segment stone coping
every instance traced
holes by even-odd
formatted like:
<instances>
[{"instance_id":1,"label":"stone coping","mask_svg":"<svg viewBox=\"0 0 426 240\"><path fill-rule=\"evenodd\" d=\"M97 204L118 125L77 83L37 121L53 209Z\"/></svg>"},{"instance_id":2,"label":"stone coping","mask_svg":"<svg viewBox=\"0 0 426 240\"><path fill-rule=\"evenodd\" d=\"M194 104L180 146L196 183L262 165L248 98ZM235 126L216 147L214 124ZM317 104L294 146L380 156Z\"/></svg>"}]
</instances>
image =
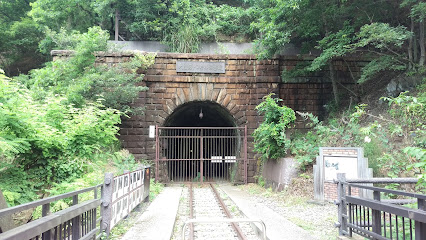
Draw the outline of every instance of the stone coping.
<instances>
[{"instance_id":1,"label":"stone coping","mask_svg":"<svg viewBox=\"0 0 426 240\"><path fill-rule=\"evenodd\" d=\"M149 52L134 50L130 51L108 52L96 52L96 57L130 57L137 53L142 54L152 53L156 54L156 57L161 58L187 59L203 59L222 60L226 60L230 59L235 60L258 60L256 55L250 54L215 54L193 53L182 53L160 52ZM313 55L306 54L302 55L277 55L271 58L259 61L278 60L299 60L310 61L314 60L317 56ZM71 50L52 50L51 53L52 56L69 56L74 52ZM352 57L343 58L347 61L368 61L365 57L361 58Z\"/></svg>"}]
</instances>

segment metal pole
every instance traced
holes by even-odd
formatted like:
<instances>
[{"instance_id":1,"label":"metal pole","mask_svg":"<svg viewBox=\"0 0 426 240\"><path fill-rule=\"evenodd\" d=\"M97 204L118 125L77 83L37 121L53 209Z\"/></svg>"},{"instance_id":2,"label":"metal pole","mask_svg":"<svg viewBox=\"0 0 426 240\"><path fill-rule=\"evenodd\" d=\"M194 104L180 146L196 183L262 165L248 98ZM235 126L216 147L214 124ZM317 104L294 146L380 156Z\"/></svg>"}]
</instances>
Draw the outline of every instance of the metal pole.
<instances>
[{"instance_id":1,"label":"metal pole","mask_svg":"<svg viewBox=\"0 0 426 240\"><path fill-rule=\"evenodd\" d=\"M107 238L108 239L109 239L110 229L110 222L112 218L111 214L112 206L112 198L114 183L113 184L114 178L114 177L113 173L105 173L105 175L102 194L102 224L101 228L105 231Z\"/></svg>"},{"instance_id":2,"label":"metal pole","mask_svg":"<svg viewBox=\"0 0 426 240\"><path fill-rule=\"evenodd\" d=\"M155 145L156 147L156 151L155 166L156 164L155 169L155 182L157 182L159 177L159 172L158 174L159 168L159 134L158 134L159 132L158 125L156 125L156 135L155 137L156 141Z\"/></svg>"},{"instance_id":3,"label":"metal pole","mask_svg":"<svg viewBox=\"0 0 426 240\"><path fill-rule=\"evenodd\" d=\"M200 138L200 179L201 177L200 182L203 183L203 129L201 129Z\"/></svg>"},{"instance_id":4,"label":"metal pole","mask_svg":"<svg viewBox=\"0 0 426 240\"><path fill-rule=\"evenodd\" d=\"M245 177L244 181L246 185L248 181L248 174L247 170L248 160L247 153L248 155L247 150L248 152L247 145L247 125L245 125L244 143L244 173Z\"/></svg>"}]
</instances>

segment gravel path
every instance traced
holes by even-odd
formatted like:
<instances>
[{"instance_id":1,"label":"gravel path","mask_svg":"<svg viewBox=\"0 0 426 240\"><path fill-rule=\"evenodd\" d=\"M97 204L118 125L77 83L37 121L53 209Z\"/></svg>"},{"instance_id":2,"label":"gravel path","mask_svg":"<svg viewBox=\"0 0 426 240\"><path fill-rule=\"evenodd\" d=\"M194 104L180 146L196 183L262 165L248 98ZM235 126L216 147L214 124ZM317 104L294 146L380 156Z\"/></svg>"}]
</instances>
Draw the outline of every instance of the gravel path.
<instances>
[{"instance_id":1,"label":"gravel path","mask_svg":"<svg viewBox=\"0 0 426 240\"><path fill-rule=\"evenodd\" d=\"M320 240L335 240L338 235L338 231L334 226L334 224L337 220L337 207L331 203L320 204L310 203L310 196L295 196L288 193L275 193L270 190L265 189L253 184L238 187L242 190L245 191L251 195L254 202L266 205L274 211L298 226L307 231Z\"/></svg>"}]
</instances>

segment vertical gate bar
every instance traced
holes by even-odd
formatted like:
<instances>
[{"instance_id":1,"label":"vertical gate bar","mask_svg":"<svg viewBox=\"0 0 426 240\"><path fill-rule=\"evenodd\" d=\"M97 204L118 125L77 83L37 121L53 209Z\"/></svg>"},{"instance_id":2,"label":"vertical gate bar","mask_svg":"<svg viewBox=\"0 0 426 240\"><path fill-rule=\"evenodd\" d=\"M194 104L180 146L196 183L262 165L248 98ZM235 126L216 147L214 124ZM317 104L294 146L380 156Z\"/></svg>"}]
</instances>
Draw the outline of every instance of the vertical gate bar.
<instances>
[{"instance_id":1,"label":"vertical gate bar","mask_svg":"<svg viewBox=\"0 0 426 240\"><path fill-rule=\"evenodd\" d=\"M367 208L367 230L370 231L371 231L370 220L370 208Z\"/></svg>"},{"instance_id":2,"label":"vertical gate bar","mask_svg":"<svg viewBox=\"0 0 426 240\"><path fill-rule=\"evenodd\" d=\"M244 178L244 183L247 184L248 180L248 176L247 167L248 163L247 152L248 151L247 146L247 125L245 125L244 132L244 174L245 180Z\"/></svg>"},{"instance_id":3,"label":"vertical gate bar","mask_svg":"<svg viewBox=\"0 0 426 240\"><path fill-rule=\"evenodd\" d=\"M405 240L405 219L406 218L402 217L402 224L403 236L403 240Z\"/></svg>"},{"instance_id":4,"label":"vertical gate bar","mask_svg":"<svg viewBox=\"0 0 426 240\"><path fill-rule=\"evenodd\" d=\"M155 182L159 181L158 180L159 157L159 134L158 134L159 132L158 125L156 125L156 137L155 135L156 143L156 152L155 161L156 165L155 170Z\"/></svg>"},{"instance_id":5,"label":"vertical gate bar","mask_svg":"<svg viewBox=\"0 0 426 240\"><path fill-rule=\"evenodd\" d=\"M201 129L200 136L200 175L201 183L203 183L203 129Z\"/></svg>"},{"instance_id":6,"label":"vertical gate bar","mask_svg":"<svg viewBox=\"0 0 426 240\"><path fill-rule=\"evenodd\" d=\"M399 234L398 236L399 232L398 226L399 228L398 223L398 215L395 215L395 223L396 235L396 239L398 240L399 238Z\"/></svg>"},{"instance_id":7,"label":"vertical gate bar","mask_svg":"<svg viewBox=\"0 0 426 240\"><path fill-rule=\"evenodd\" d=\"M349 223L351 223L352 225L353 221L353 206L350 202L349 205ZM352 227L349 227L349 237L352 237ZM350 190L347 191L349 191L349 196L350 194ZM350 189L350 187L348 188Z\"/></svg>"},{"instance_id":8,"label":"vertical gate bar","mask_svg":"<svg viewBox=\"0 0 426 240\"><path fill-rule=\"evenodd\" d=\"M366 229L366 215L365 206L363 206L363 228Z\"/></svg>"},{"instance_id":9,"label":"vertical gate bar","mask_svg":"<svg viewBox=\"0 0 426 240\"><path fill-rule=\"evenodd\" d=\"M386 236L386 212L383 212L383 232L385 238Z\"/></svg>"}]
</instances>

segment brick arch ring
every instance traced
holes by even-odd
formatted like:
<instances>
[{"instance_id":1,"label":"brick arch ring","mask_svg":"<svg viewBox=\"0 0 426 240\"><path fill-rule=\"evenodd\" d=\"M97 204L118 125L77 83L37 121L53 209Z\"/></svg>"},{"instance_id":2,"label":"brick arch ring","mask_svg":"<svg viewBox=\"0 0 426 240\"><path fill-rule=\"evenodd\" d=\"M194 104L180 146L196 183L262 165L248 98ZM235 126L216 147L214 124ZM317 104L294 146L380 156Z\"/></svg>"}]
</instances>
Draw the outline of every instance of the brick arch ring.
<instances>
[{"instance_id":1,"label":"brick arch ring","mask_svg":"<svg viewBox=\"0 0 426 240\"><path fill-rule=\"evenodd\" d=\"M210 101L218 104L228 111L231 116L235 119L235 123L239 126L243 126L247 123L247 119L244 113L246 107L235 102L236 94L227 93L226 88L215 88L213 83L191 83L188 88L177 88L171 99L167 99L163 104L163 109L167 116L173 113L175 109L183 104L192 102L197 101ZM162 119L159 125L163 125L166 119Z\"/></svg>"}]
</instances>

